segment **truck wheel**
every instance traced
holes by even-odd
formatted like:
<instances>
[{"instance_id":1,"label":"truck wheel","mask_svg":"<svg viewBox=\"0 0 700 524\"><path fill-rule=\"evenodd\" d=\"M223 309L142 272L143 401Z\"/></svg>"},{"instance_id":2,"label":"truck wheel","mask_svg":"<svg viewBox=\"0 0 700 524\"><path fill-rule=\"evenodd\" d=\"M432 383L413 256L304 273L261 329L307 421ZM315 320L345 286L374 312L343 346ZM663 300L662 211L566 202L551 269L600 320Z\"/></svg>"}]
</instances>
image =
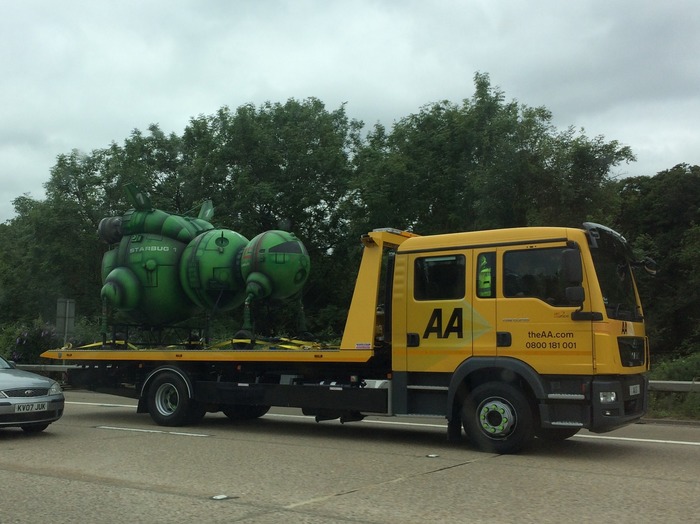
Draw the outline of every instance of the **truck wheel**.
<instances>
[{"instance_id":1,"label":"truck wheel","mask_svg":"<svg viewBox=\"0 0 700 524\"><path fill-rule=\"evenodd\" d=\"M532 409L525 395L517 388L509 384L492 382L480 385L473 390L467 398L463 407L462 418L465 431L470 440L481 450L501 454L515 453L531 443L534 434Z\"/></svg>"},{"instance_id":2,"label":"truck wheel","mask_svg":"<svg viewBox=\"0 0 700 524\"><path fill-rule=\"evenodd\" d=\"M564 441L578 433L580 428L576 427L562 427L560 428L539 428L535 430L535 434L539 439L550 442Z\"/></svg>"},{"instance_id":3,"label":"truck wheel","mask_svg":"<svg viewBox=\"0 0 700 524\"><path fill-rule=\"evenodd\" d=\"M259 418L265 415L269 410L271 406L243 405L227 405L222 407L222 411L230 420L251 420Z\"/></svg>"},{"instance_id":4,"label":"truck wheel","mask_svg":"<svg viewBox=\"0 0 700 524\"><path fill-rule=\"evenodd\" d=\"M203 419L207 412L206 405L198 402L191 401L191 405L189 411L188 418L186 424L197 424Z\"/></svg>"},{"instance_id":5,"label":"truck wheel","mask_svg":"<svg viewBox=\"0 0 700 524\"><path fill-rule=\"evenodd\" d=\"M158 425L167 426L179 426L195 422L200 413L204 414L203 410L194 400L189 398L187 386L183 379L175 373L165 371L154 378L148 392L148 410L151 417Z\"/></svg>"}]
</instances>

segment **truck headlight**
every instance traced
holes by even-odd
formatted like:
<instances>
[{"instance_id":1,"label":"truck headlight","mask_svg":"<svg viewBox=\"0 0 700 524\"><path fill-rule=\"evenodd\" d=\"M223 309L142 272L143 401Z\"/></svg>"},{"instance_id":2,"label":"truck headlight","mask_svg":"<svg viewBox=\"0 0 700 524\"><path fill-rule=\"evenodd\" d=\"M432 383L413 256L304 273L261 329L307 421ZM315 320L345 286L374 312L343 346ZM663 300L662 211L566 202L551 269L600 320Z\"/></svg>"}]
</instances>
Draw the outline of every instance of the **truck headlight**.
<instances>
[{"instance_id":1,"label":"truck headlight","mask_svg":"<svg viewBox=\"0 0 700 524\"><path fill-rule=\"evenodd\" d=\"M604 391L600 392L600 402L603 404L611 403L616 402L616 392L612 391Z\"/></svg>"}]
</instances>

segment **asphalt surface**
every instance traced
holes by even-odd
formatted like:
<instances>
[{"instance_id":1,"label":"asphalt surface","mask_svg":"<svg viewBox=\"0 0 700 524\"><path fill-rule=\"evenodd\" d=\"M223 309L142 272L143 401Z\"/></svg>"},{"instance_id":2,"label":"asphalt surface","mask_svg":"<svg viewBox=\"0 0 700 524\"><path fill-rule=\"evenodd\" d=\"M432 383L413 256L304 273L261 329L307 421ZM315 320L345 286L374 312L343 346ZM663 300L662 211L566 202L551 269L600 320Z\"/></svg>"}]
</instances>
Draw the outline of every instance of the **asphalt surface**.
<instances>
[{"instance_id":1,"label":"asphalt surface","mask_svg":"<svg viewBox=\"0 0 700 524\"><path fill-rule=\"evenodd\" d=\"M133 400L81 391L67 391L66 415L42 434L29 436L18 430L0 430L0 523L145 523L234 522L255 523L300 522L310 523L541 522L694 522L700 514L700 428L697 424L640 423L601 436L584 432L560 444L539 443L518 455L501 456L477 451L467 443L447 444L444 420L429 418L378 418L342 425L336 421L318 423L294 410L276 410L256 421L233 423L221 414L209 414L199 425L185 428L167 428L154 425L149 416L136 414Z\"/></svg>"}]
</instances>

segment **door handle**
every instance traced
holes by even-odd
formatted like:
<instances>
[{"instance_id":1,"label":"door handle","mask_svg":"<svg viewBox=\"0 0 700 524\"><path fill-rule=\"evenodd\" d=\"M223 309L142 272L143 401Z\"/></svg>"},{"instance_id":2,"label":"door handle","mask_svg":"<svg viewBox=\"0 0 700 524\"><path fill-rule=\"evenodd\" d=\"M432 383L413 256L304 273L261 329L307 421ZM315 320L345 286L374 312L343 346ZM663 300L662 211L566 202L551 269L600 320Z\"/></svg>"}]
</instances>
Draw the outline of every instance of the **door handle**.
<instances>
[{"instance_id":1,"label":"door handle","mask_svg":"<svg viewBox=\"0 0 700 524\"><path fill-rule=\"evenodd\" d=\"M496 343L497 347L510 347L512 344L512 336L510 332L496 332Z\"/></svg>"}]
</instances>

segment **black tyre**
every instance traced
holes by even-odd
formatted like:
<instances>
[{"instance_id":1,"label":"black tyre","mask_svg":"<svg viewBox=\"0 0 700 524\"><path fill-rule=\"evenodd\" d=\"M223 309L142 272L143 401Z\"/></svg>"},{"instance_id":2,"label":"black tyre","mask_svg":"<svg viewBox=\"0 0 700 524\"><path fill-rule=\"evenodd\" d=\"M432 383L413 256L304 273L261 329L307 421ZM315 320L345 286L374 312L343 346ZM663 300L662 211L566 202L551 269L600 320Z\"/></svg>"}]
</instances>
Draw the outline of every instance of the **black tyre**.
<instances>
[{"instance_id":1,"label":"black tyre","mask_svg":"<svg viewBox=\"0 0 700 524\"><path fill-rule=\"evenodd\" d=\"M552 442L563 441L573 436L579 432L580 428L576 427L563 427L559 428L539 428L535 430L535 433L538 438L545 441Z\"/></svg>"},{"instance_id":2,"label":"black tyre","mask_svg":"<svg viewBox=\"0 0 700 524\"><path fill-rule=\"evenodd\" d=\"M501 454L509 454L518 452L532 442L534 434L532 409L528 399L522 391L510 384L493 382L480 385L471 392L464 403L462 414L463 425L466 433L470 440L481 450Z\"/></svg>"},{"instance_id":3,"label":"black tyre","mask_svg":"<svg viewBox=\"0 0 700 524\"><path fill-rule=\"evenodd\" d=\"M206 405L198 402L192 402L189 411L188 419L186 424L196 424L202 420L206 414L207 410Z\"/></svg>"},{"instance_id":4,"label":"black tyre","mask_svg":"<svg viewBox=\"0 0 700 524\"><path fill-rule=\"evenodd\" d=\"M245 405L227 405L222 407L222 411L230 420L251 420L259 418L265 415L269 410L271 406Z\"/></svg>"},{"instance_id":5,"label":"black tyre","mask_svg":"<svg viewBox=\"0 0 700 524\"><path fill-rule=\"evenodd\" d=\"M36 433L44 431L49 425L48 423L42 423L38 424L34 424L26 425L21 426L21 429L26 433Z\"/></svg>"},{"instance_id":6,"label":"black tyre","mask_svg":"<svg viewBox=\"0 0 700 524\"><path fill-rule=\"evenodd\" d=\"M180 426L192 423L201 419L205 412L203 407L189 397L187 386L183 378L172 372L163 372L155 377L148 391L148 410L151 417L157 424L164 426Z\"/></svg>"}]
</instances>

